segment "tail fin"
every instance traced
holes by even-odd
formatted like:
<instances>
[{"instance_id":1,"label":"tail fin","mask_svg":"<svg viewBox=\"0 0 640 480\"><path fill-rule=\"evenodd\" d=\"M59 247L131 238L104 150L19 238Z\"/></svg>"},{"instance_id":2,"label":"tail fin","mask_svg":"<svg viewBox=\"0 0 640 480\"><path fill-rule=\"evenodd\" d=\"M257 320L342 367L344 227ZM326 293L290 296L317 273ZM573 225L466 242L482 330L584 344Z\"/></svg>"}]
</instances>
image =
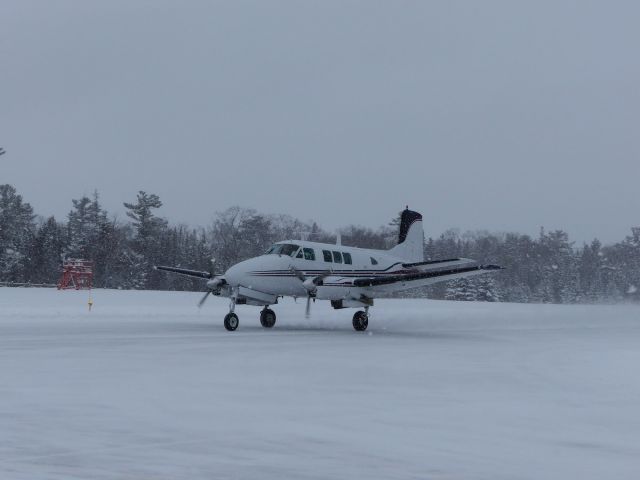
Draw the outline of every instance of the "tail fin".
<instances>
[{"instance_id":1,"label":"tail fin","mask_svg":"<svg viewBox=\"0 0 640 480\"><path fill-rule=\"evenodd\" d=\"M408 207L401 213L401 220L399 232L398 244L389 250L390 254L410 263L424 262L424 236L422 220L422 215L414 211L409 210Z\"/></svg>"}]
</instances>

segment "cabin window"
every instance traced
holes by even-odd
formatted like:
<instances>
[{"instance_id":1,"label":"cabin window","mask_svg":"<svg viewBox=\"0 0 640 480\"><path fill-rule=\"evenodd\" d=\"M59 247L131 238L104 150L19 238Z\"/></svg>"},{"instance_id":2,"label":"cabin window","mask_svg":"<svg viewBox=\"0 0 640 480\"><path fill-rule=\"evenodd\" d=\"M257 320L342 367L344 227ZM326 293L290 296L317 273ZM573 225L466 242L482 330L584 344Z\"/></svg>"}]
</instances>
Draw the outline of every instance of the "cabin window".
<instances>
[{"instance_id":1,"label":"cabin window","mask_svg":"<svg viewBox=\"0 0 640 480\"><path fill-rule=\"evenodd\" d=\"M332 262L332 256L330 251L324 250L323 249L323 253L324 261L327 262Z\"/></svg>"},{"instance_id":2,"label":"cabin window","mask_svg":"<svg viewBox=\"0 0 640 480\"><path fill-rule=\"evenodd\" d=\"M305 248L303 249L304 253L304 257L306 260L310 260L315 261L315 254L314 249L310 248Z\"/></svg>"},{"instance_id":3,"label":"cabin window","mask_svg":"<svg viewBox=\"0 0 640 480\"><path fill-rule=\"evenodd\" d=\"M265 254L276 254L281 255L294 256L298 251L300 247L294 244L274 244Z\"/></svg>"},{"instance_id":4,"label":"cabin window","mask_svg":"<svg viewBox=\"0 0 640 480\"><path fill-rule=\"evenodd\" d=\"M350 253L347 253L343 252L343 257L345 265L346 264L352 264L352 258Z\"/></svg>"},{"instance_id":5,"label":"cabin window","mask_svg":"<svg viewBox=\"0 0 640 480\"><path fill-rule=\"evenodd\" d=\"M333 259L334 263L342 263L342 257L341 253L337 251L333 251Z\"/></svg>"},{"instance_id":6,"label":"cabin window","mask_svg":"<svg viewBox=\"0 0 640 480\"><path fill-rule=\"evenodd\" d=\"M377 265L378 263L378 262L375 258L371 257L370 256L371 264L373 265Z\"/></svg>"},{"instance_id":7,"label":"cabin window","mask_svg":"<svg viewBox=\"0 0 640 480\"><path fill-rule=\"evenodd\" d=\"M303 251L304 250L300 249L297 254L296 257L297 258L303 258Z\"/></svg>"}]
</instances>

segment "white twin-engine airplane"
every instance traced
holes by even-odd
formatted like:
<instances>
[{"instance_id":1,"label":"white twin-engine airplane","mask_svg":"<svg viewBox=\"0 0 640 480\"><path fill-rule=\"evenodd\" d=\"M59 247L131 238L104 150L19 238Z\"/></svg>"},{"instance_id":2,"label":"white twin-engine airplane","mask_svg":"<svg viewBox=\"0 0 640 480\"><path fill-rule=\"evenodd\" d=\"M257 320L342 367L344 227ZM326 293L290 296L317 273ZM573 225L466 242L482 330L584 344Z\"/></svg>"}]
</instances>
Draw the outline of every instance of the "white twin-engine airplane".
<instances>
[{"instance_id":1,"label":"white twin-engine airplane","mask_svg":"<svg viewBox=\"0 0 640 480\"><path fill-rule=\"evenodd\" d=\"M207 279L207 292L198 305L203 304L209 294L230 298L230 312L223 318L226 330L235 331L240 322L234 311L237 304L244 304L264 307L260 314L261 325L266 328L272 328L276 322L276 313L268 307L277 303L280 296L307 297L305 317L309 317L311 300L329 300L334 309L353 307L365 309L356 312L353 317L353 328L358 331L365 331L368 325L368 311L374 302L374 298L387 293L410 289L442 281L482 274L501 269L496 265L480 265L473 260L461 258L425 261L423 247L424 237L421 214L407 209L402 212L398 244L389 250L376 250L313 242L288 240L276 243L265 254L238 263L220 275L174 267L157 266L156 269Z\"/></svg>"}]
</instances>

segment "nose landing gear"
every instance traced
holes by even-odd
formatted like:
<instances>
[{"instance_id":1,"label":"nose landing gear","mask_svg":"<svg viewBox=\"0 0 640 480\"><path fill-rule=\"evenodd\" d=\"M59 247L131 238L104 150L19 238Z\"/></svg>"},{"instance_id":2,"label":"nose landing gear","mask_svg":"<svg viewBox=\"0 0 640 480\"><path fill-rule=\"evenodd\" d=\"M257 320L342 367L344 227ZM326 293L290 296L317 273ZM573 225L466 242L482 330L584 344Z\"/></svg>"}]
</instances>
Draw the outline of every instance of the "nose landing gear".
<instances>
[{"instance_id":1,"label":"nose landing gear","mask_svg":"<svg viewBox=\"0 0 640 480\"><path fill-rule=\"evenodd\" d=\"M236 297L235 295L230 298L230 310L228 314L224 318L224 327L229 331L234 331L238 328L239 320L238 316L234 313L236 302Z\"/></svg>"},{"instance_id":2,"label":"nose landing gear","mask_svg":"<svg viewBox=\"0 0 640 480\"><path fill-rule=\"evenodd\" d=\"M224 318L224 324L225 328L229 331L235 331L237 328L239 324L239 319L237 315L233 312L229 312Z\"/></svg>"}]
</instances>

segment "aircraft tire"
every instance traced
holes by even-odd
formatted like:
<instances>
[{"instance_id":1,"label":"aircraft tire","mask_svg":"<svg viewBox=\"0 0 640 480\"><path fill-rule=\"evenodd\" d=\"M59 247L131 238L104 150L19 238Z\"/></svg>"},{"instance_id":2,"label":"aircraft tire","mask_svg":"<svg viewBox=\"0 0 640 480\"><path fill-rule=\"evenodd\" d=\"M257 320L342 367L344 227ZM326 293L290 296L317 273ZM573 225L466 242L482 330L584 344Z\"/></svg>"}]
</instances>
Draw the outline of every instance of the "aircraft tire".
<instances>
[{"instance_id":1,"label":"aircraft tire","mask_svg":"<svg viewBox=\"0 0 640 480\"><path fill-rule=\"evenodd\" d=\"M239 321L238 317L235 313L229 312L224 318L224 327L229 331L235 331L239 325Z\"/></svg>"},{"instance_id":2,"label":"aircraft tire","mask_svg":"<svg viewBox=\"0 0 640 480\"><path fill-rule=\"evenodd\" d=\"M263 309L260 314L260 322L263 328L271 328L275 325L276 321L276 315L274 311L270 309Z\"/></svg>"},{"instance_id":3,"label":"aircraft tire","mask_svg":"<svg viewBox=\"0 0 640 480\"><path fill-rule=\"evenodd\" d=\"M353 323L353 328L357 331L365 331L368 326L368 315L363 311L357 311L354 315L352 325Z\"/></svg>"}]
</instances>

